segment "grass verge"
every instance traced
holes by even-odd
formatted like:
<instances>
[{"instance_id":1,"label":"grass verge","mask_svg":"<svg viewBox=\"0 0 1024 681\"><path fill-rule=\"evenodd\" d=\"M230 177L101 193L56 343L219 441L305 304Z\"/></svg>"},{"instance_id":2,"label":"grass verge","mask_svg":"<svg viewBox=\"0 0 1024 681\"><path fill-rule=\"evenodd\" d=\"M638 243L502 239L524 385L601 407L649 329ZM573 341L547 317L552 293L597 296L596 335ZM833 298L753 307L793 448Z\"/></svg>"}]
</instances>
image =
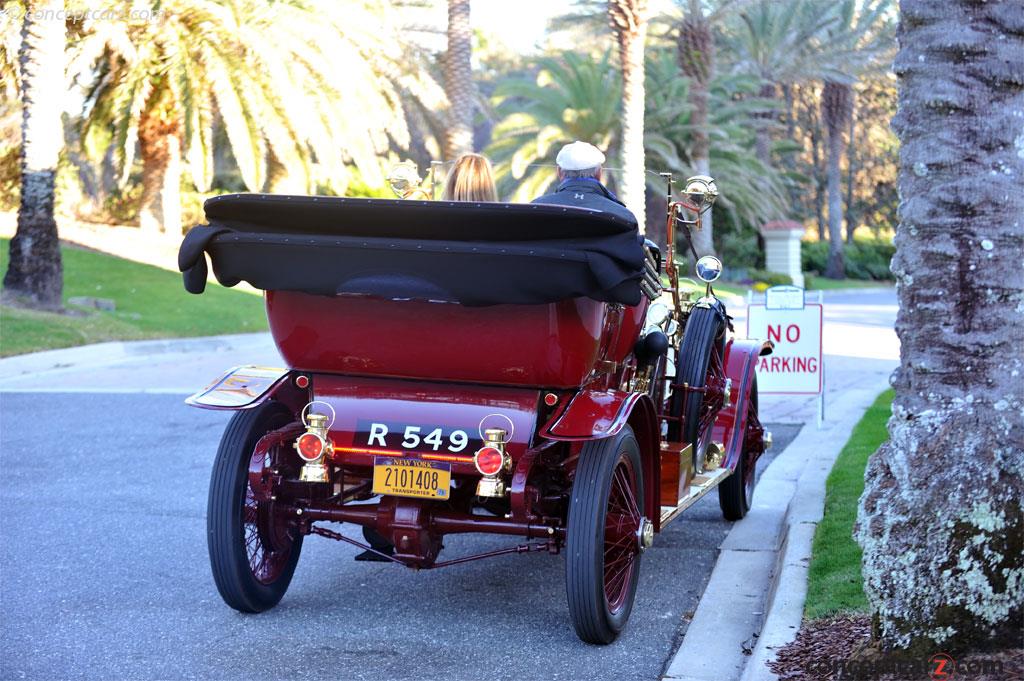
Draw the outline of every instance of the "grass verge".
<instances>
[{"instance_id":1,"label":"grass verge","mask_svg":"<svg viewBox=\"0 0 1024 681\"><path fill-rule=\"evenodd\" d=\"M267 328L262 298L250 293L227 289L215 284L209 284L204 294L197 296L184 292L180 275L105 254L65 245L62 249L64 273L64 299L69 313L42 312L4 305L0 306L0 357L113 340L200 336L261 331ZM69 298L81 296L110 299L115 302L116 310L111 312L80 308L66 304ZM0 239L0 273L6 272L9 255L9 239Z\"/></svg>"},{"instance_id":2,"label":"grass verge","mask_svg":"<svg viewBox=\"0 0 1024 681\"><path fill-rule=\"evenodd\" d=\"M855 427L850 438L839 455L826 483L826 494L823 519L818 525L814 538L805 610L806 618L813 619L841 613L868 612L868 605L863 589L861 573L861 550L852 537L853 527L856 518L858 500L864 488L864 474L868 458L888 436L886 428L894 393L891 389L881 394Z\"/></svg>"},{"instance_id":3,"label":"grass verge","mask_svg":"<svg viewBox=\"0 0 1024 681\"><path fill-rule=\"evenodd\" d=\"M852 289L877 289L881 288L892 287L895 283L883 281L850 279L835 280L807 274L805 277L806 290L829 290Z\"/></svg>"}]
</instances>

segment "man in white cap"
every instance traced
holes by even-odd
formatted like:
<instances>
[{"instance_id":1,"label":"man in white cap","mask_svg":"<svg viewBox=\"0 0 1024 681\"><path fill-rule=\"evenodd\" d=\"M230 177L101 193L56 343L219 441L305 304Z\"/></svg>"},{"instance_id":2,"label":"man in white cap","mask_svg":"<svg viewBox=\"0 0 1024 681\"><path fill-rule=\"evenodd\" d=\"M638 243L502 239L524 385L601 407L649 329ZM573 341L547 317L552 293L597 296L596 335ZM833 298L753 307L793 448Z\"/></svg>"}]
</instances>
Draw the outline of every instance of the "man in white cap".
<instances>
[{"instance_id":1,"label":"man in white cap","mask_svg":"<svg viewBox=\"0 0 1024 681\"><path fill-rule=\"evenodd\" d=\"M585 142L575 141L564 146L556 156L559 183L555 192L536 198L533 203L573 206L599 210L617 215L636 224L636 218L615 195L602 184L602 167L606 157L597 147Z\"/></svg>"}]
</instances>

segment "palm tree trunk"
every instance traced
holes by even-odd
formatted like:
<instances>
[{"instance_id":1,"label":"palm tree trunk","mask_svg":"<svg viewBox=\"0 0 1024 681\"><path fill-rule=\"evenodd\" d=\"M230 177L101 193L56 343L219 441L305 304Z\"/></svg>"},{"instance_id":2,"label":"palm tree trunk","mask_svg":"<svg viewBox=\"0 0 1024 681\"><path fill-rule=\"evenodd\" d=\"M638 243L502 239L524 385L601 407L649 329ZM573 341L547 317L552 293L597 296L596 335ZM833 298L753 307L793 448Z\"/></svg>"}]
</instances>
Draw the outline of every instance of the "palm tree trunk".
<instances>
[{"instance_id":1,"label":"palm tree trunk","mask_svg":"<svg viewBox=\"0 0 1024 681\"><path fill-rule=\"evenodd\" d=\"M146 232L155 234L164 233L175 238L181 236L182 228L180 189L181 175L181 144L180 131L176 122L160 120L154 113L144 112L139 127L139 146L142 163L142 192L139 219L140 228Z\"/></svg>"},{"instance_id":2,"label":"palm tree trunk","mask_svg":"<svg viewBox=\"0 0 1024 681\"><path fill-rule=\"evenodd\" d=\"M449 102L449 121L445 136L445 158L451 160L459 155L473 150L473 97L474 91L471 62L472 54L472 31L470 21L470 0L448 0L447 51L444 63L444 73L445 89Z\"/></svg>"},{"instance_id":3,"label":"palm tree trunk","mask_svg":"<svg viewBox=\"0 0 1024 681\"><path fill-rule=\"evenodd\" d=\"M20 302L46 309L60 309L62 305L62 267L57 228L54 216L55 182L60 151L63 145L61 116L66 28L61 13L65 7L62 0L36 0L28 3L24 21L19 61L23 113L22 118L21 191L16 234L11 241L9 266L3 281L4 293L18 298Z\"/></svg>"},{"instance_id":4,"label":"palm tree trunk","mask_svg":"<svg viewBox=\"0 0 1024 681\"><path fill-rule=\"evenodd\" d=\"M769 127L772 117L775 115L773 111L764 111L756 113L756 117L759 121L755 131L755 153L758 159L767 166L771 166L771 139ZM772 83L764 83L759 92L759 97L763 99L774 99L776 95L776 86Z\"/></svg>"},{"instance_id":5,"label":"palm tree trunk","mask_svg":"<svg viewBox=\"0 0 1024 681\"><path fill-rule=\"evenodd\" d=\"M827 237L826 225L824 208L825 204L825 189L821 167L821 132L820 119L815 115L814 106L807 106L808 114L811 119L810 136L813 171L814 205L818 237L819 241L825 241Z\"/></svg>"},{"instance_id":6,"label":"palm tree trunk","mask_svg":"<svg viewBox=\"0 0 1024 681\"><path fill-rule=\"evenodd\" d=\"M623 171L620 190L622 200L637 218L641 231L645 231L645 185L644 121L645 99L644 83L645 75L644 52L647 28L647 0L611 0L608 5L609 18L617 37L623 82L622 152Z\"/></svg>"},{"instance_id":7,"label":"palm tree trunk","mask_svg":"<svg viewBox=\"0 0 1024 681\"><path fill-rule=\"evenodd\" d=\"M709 158L710 144L708 133L709 86L715 70L714 43L710 22L703 14L698 2L691 0L688 14L681 24L677 45L680 68L690 81L689 100L692 106L691 121L693 136L691 156L696 174L711 175ZM703 229L693 234L693 245L699 255L714 254L713 233L713 208L702 217Z\"/></svg>"},{"instance_id":8,"label":"palm tree trunk","mask_svg":"<svg viewBox=\"0 0 1024 681\"><path fill-rule=\"evenodd\" d=\"M843 217L840 161L843 149L842 140L842 130L849 114L849 85L826 80L822 95L822 112L828 135L827 162L828 212L829 255L824 276L834 279L841 279L845 277L845 268L843 258L843 243L842 229Z\"/></svg>"},{"instance_id":9,"label":"palm tree trunk","mask_svg":"<svg viewBox=\"0 0 1024 681\"><path fill-rule=\"evenodd\" d=\"M900 205L893 270L900 305L896 325L901 344L901 364L894 376L896 395L888 427L890 439L869 460L855 535L863 551L864 588L873 609L881 645L916 653L1019 646L1024 604L1024 526L1022 461L1024 434L1021 341L1024 336L1024 272L1019 263L1024 247L1024 158L1021 154L1021 79L1008 80L1008 67L1024 55L1024 35L1019 31L1021 12L1010 3L963 0L900 0L899 50L892 68L898 76L899 103L892 126L900 141L899 185Z\"/></svg>"},{"instance_id":10,"label":"palm tree trunk","mask_svg":"<svg viewBox=\"0 0 1024 681\"><path fill-rule=\"evenodd\" d=\"M851 114L849 119L848 136L848 141L846 153L847 157L846 207L846 244L853 244L857 220L854 209L854 189L857 170L856 139L856 118L853 114L855 103L855 97L851 97Z\"/></svg>"}]
</instances>

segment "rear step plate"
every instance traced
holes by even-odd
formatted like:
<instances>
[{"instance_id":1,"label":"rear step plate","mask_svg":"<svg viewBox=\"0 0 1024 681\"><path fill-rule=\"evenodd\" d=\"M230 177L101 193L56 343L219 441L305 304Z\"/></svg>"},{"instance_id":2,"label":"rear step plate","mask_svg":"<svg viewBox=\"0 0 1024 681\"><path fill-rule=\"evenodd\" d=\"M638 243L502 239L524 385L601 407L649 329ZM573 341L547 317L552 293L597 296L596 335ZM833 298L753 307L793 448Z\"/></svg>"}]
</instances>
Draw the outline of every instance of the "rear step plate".
<instances>
[{"instance_id":1,"label":"rear step plate","mask_svg":"<svg viewBox=\"0 0 1024 681\"><path fill-rule=\"evenodd\" d=\"M660 506L661 514L660 523L662 529L683 511L688 508L714 488L730 475L731 471L726 468L719 468L712 471L707 471L700 475L695 476L689 488L689 493L681 499L677 506Z\"/></svg>"}]
</instances>

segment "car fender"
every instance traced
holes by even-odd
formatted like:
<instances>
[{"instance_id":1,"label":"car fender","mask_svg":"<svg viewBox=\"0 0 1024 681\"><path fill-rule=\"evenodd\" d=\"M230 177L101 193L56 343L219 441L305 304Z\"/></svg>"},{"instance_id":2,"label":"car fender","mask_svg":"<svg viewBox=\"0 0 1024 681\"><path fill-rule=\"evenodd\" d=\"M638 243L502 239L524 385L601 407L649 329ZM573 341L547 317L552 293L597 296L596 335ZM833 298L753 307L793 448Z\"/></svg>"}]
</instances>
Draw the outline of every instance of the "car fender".
<instances>
[{"instance_id":1,"label":"car fender","mask_svg":"<svg viewBox=\"0 0 1024 681\"><path fill-rule=\"evenodd\" d=\"M771 346L760 340L746 339L731 339L726 345L724 359L725 373L731 384L729 406L720 410L714 426L714 440L723 443L724 449L723 466L735 471L742 450L747 420L747 412L755 376L758 356L771 353Z\"/></svg>"},{"instance_id":2,"label":"car fender","mask_svg":"<svg viewBox=\"0 0 1024 681\"><path fill-rule=\"evenodd\" d=\"M231 368L209 384L206 388L186 398L185 403L195 407L214 410L241 410L256 407L280 391L285 386L292 388L287 392L294 392L299 390L289 378L293 372L287 369L249 365L243 365Z\"/></svg>"},{"instance_id":3,"label":"car fender","mask_svg":"<svg viewBox=\"0 0 1024 681\"><path fill-rule=\"evenodd\" d=\"M639 446L643 465L646 491L644 503L645 516L657 518L658 490L660 486L660 436L658 426L657 410L651 397L646 393L615 390L598 390L584 389L571 398L563 409L556 411L538 431L540 437L558 441L581 442L610 437L619 433L627 424L631 426Z\"/></svg>"}]
</instances>

